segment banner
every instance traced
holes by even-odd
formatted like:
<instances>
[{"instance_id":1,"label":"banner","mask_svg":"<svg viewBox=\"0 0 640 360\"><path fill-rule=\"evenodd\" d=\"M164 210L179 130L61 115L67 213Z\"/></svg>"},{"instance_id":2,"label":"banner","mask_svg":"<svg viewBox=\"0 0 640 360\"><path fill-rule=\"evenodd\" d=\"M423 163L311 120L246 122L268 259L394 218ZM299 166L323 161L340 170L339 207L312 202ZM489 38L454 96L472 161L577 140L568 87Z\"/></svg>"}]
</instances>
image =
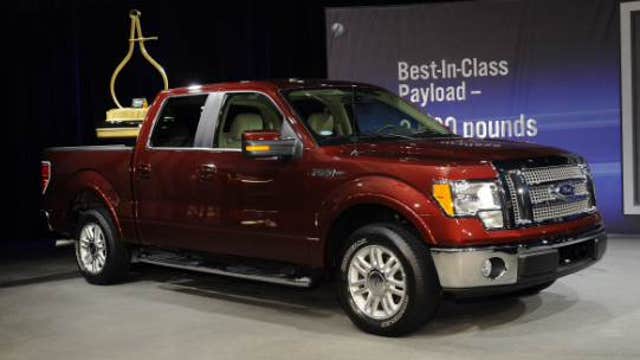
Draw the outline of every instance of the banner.
<instances>
[{"instance_id":1,"label":"banner","mask_svg":"<svg viewBox=\"0 0 640 360\"><path fill-rule=\"evenodd\" d=\"M328 74L331 79L362 81L378 85L395 92L444 124L460 136L482 138L503 138L537 143L561 148L583 155L592 166L597 192L598 205L611 232L640 232L640 216L623 214L621 126L620 33L619 4L609 1L562 1L538 0L531 1L462 2L381 7L330 8L326 11Z\"/></svg>"},{"instance_id":2,"label":"banner","mask_svg":"<svg viewBox=\"0 0 640 360\"><path fill-rule=\"evenodd\" d=\"M621 3L620 10L620 27L621 37L620 41L621 73L622 126L623 178L624 213L640 215L640 1Z\"/></svg>"}]
</instances>

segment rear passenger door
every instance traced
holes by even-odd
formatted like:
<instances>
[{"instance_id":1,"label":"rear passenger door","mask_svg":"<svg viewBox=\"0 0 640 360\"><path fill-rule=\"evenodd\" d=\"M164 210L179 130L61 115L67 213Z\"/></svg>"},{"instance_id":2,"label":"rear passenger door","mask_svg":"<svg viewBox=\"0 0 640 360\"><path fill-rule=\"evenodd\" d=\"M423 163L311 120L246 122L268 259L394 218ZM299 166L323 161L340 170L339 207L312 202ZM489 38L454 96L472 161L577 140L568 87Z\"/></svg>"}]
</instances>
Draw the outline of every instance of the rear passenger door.
<instances>
[{"instance_id":1,"label":"rear passenger door","mask_svg":"<svg viewBox=\"0 0 640 360\"><path fill-rule=\"evenodd\" d=\"M220 94L200 94L194 95L169 97L164 103L154 123L148 142L134 159L134 189L136 194L139 230L143 243L171 248L186 249L199 249L203 247L203 241L207 240L209 225L220 223L221 186L215 174L215 164L210 163L210 138L206 134L211 132L211 126L219 108Z\"/></svg>"}]
</instances>

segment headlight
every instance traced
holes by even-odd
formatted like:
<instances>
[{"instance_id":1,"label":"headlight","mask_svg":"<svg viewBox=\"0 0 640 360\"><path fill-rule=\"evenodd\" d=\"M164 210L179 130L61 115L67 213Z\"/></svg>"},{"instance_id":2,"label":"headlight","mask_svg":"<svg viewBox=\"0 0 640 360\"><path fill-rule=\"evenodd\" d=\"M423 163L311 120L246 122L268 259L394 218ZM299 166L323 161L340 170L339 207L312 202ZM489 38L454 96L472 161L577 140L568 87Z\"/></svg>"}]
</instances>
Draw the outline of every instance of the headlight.
<instances>
[{"instance_id":1,"label":"headlight","mask_svg":"<svg viewBox=\"0 0 640 360\"><path fill-rule=\"evenodd\" d=\"M583 159L582 159L578 166L582 172L585 176L590 177L592 176L591 169L590 165Z\"/></svg>"},{"instance_id":2,"label":"headlight","mask_svg":"<svg viewBox=\"0 0 640 360\"><path fill-rule=\"evenodd\" d=\"M581 159L581 163L577 164L586 178L589 191L591 194L590 206L595 207L596 205L596 195L595 186L593 182L592 170L588 163L583 159Z\"/></svg>"},{"instance_id":3,"label":"headlight","mask_svg":"<svg viewBox=\"0 0 640 360\"><path fill-rule=\"evenodd\" d=\"M503 217L498 185L494 182L478 182L456 181L433 185L433 195L447 215L454 217L475 216L479 218L488 229L495 229L503 227Z\"/></svg>"}]
</instances>

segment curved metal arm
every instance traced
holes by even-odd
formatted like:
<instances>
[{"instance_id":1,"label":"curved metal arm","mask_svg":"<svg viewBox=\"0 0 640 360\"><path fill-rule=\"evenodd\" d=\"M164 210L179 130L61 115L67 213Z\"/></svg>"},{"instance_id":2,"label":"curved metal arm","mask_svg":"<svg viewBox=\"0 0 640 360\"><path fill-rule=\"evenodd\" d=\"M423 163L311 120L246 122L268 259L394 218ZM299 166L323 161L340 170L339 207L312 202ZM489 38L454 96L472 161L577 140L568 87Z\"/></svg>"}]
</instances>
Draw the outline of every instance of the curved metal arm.
<instances>
[{"instance_id":1,"label":"curved metal arm","mask_svg":"<svg viewBox=\"0 0 640 360\"><path fill-rule=\"evenodd\" d=\"M129 45L127 53L123 59L116 68L113 73L110 82L110 92L113 100L119 109L123 107L118 100L115 91L115 85L117 77L126 64L130 61L135 47L135 42L138 42L142 55L160 74L163 80L164 90L167 90L169 86L168 82L168 78L162 66L154 59L150 55L145 47L144 42L148 40L157 40L157 37L149 37L145 38L142 33L140 20L141 12L137 10L133 10L128 14L131 20L129 40Z\"/></svg>"}]
</instances>

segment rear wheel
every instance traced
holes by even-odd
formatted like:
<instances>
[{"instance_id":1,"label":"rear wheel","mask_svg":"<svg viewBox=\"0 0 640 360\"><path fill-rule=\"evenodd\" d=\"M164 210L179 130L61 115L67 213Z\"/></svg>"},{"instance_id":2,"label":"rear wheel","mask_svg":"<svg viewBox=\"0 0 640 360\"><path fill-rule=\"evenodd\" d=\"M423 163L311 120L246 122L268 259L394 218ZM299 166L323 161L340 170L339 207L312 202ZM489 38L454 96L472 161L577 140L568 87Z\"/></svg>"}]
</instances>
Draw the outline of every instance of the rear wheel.
<instances>
[{"instance_id":1,"label":"rear wheel","mask_svg":"<svg viewBox=\"0 0 640 360\"><path fill-rule=\"evenodd\" d=\"M419 238L403 227L392 223L381 223L364 226L351 235L343 252L339 273L339 298L342 306L354 324L366 332L387 336L399 336L415 330L435 315L440 300L441 292L436 272L427 248Z\"/></svg>"},{"instance_id":2,"label":"rear wheel","mask_svg":"<svg viewBox=\"0 0 640 360\"><path fill-rule=\"evenodd\" d=\"M123 281L127 276L129 271L130 255L127 246L118 239L116 230L110 215L104 208L83 211L80 215L75 238L75 246L76 260L80 271L87 281L94 284L109 284Z\"/></svg>"}]
</instances>

